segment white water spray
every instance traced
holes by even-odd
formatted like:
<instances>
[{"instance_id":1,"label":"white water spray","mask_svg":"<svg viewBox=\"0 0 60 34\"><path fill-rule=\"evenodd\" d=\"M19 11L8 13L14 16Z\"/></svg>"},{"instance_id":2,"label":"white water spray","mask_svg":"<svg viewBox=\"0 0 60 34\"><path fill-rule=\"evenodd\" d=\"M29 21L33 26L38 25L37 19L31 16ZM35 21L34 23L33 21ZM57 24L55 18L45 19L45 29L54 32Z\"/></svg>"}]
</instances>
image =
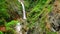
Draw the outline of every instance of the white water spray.
<instances>
[{"instance_id":1,"label":"white water spray","mask_svg":"<svg viewBox=\"0 0 60 34\"><path fill-rule=\"evenodd\" d=\"M22 29L22 25L19 23L17 23L16 28L15 26L17 34L22 34L21 29Z\"/></svg>"}]
</instances>

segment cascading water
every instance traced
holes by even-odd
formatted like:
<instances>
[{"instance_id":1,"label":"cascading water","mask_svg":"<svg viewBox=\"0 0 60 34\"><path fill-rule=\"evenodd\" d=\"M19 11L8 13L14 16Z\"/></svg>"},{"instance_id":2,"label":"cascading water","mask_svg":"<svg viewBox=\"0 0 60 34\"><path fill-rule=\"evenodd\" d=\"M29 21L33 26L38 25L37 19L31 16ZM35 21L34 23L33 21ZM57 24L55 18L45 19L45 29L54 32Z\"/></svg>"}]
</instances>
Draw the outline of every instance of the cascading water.
<instances>
[{"instance_id":1,"label":"cascading water","mask_svg":"<svg viewBox=\"0 0 60 34\"><path fill-rule=\"evenodd\" d=\"M23 0L18 0L21 4L22 5L23 15L23 19L26 20L26 14L24 5ZM19 23L21 22L17 23L16 28L17 34L22 34L21 28L22 30L22 25ZM19 20L18 19L18 21L19 21Z\"/></svg>"},{"instance_id":2,"label":"cascading water","mask_svg":"<svg viewBox=\"0 0 60 34\"><path fill-rule=\"evenodd\" d=\"M23 1L24 0L18 0L21 4L22 5L23 13L23 19L26 19L26 14L25 7Z\"/></svg>"},{"instance_id":3,"label":"cascading water","mask_svg":"<svg viewBox=\"0 0 60 34\"><path fill-rule=\"evenodd\" d=\"M20 23L17 23L16 28L15 26L17 34L22 34L21 30L22 26Z\"/></svg>"}]
</instances>

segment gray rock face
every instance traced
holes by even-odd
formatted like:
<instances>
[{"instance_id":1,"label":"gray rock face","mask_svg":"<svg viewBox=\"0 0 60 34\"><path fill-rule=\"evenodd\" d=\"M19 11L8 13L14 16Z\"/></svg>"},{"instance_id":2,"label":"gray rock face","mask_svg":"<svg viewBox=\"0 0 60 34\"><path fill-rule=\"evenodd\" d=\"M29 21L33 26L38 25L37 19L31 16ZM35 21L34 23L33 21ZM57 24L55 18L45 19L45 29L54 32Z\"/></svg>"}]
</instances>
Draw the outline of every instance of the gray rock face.
<instances>
[{"instance_id":1,"label":"gray rock face","mask_svg":"<svg viewBox=\"0 0 60 34\"><path fill-rule=\"evenodd\" d=\"M52 28L56 31L59 31L60 29L60 2L57 0L56 0L54 4L52 12L50 12L49 17L48 19L50 23Z\"/></svg>"}]
</instances>

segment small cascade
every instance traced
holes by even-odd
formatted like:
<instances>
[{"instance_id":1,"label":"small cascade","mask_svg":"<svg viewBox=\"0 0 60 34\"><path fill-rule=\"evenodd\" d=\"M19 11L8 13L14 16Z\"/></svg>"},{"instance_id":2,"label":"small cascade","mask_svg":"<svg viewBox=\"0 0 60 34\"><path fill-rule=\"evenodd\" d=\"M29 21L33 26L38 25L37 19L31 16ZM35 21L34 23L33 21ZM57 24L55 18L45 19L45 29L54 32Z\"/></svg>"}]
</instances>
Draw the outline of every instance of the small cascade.
<instances>
[{"instance_id":1,"label":"small cascade","mask_svg":"<svg viewBox=\"0 0 60 34\"><path fill-rule=\"evenodd\" d=\"M22 25L19 23L17 23L16 28L15 26L17 34L22 34L21 29L22 29Z\"/></svg>"},{"instance_id":2,"label":"small cascade","mask_svg":"<svg viewBox=\"0 0 60 34\"><path fill-rule=\"evenodd\" d=\"M23 1L24 0L18 0L21 4L22 5L23 15L23 19L25 22L26 18L26 14L25 7ZM16 28L16 30L17 34L23 34L21 30L23 26L19 23L21 22L17 23ZM19 20L18 19L18 21L19 21ZM27 34L27 33L26 32L26 34Z\"/></svg>"},{"instance_id":3,"label":"small cascade","mask_svg":"<svg viewBox=\"0 0 60 34\"><path fill-rule=\"evenodd\" d=\"M26 19L26 14L25 7L23 1L24 0L18 0L21 4L22 5L23 15L23 19Z\"/></svg>"}]
</instances>

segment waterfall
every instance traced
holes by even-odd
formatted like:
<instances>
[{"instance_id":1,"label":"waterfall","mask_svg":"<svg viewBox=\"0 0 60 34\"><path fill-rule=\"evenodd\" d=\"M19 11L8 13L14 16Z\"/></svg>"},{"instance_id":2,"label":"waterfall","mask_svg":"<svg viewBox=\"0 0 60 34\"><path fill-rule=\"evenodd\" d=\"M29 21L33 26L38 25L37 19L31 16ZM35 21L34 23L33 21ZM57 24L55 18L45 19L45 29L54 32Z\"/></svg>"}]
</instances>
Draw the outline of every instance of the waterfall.
<instances>
[{"instance_id":1,"label":"waterfall","mask_svg":"<svg viewBox=\"0 0 60 34\"><path fill-rule=\"evenodd\" d=\"M26 20L26 13L24 5L23 0L18 0L21 4L22 5L23 15L23 19ZM21 28L22 30L22 25L19 23L21 22L17 23L16 28L17 34L22 34ZM18 21L19 21L19 20L18 19Z\"/></svg>"},{"instance_id":2,"label":"waterfall","mask_svg":"<svg viewBox=\"0 0 60 34\"><path fill-rule=\"evenodd\" d=\"M25 7L23 1L24 0L18 0L21 4L22 5L23 15L23 19L26 19L26 14Z\"/></svg>"},{"instance_id":3,"label":"waterfall","mask_svg":"<svg viewBox=\"0 0 60 34\"><path fill-rule=\"evenodd\" d=\"M23 10L23 19L26 19L26 16L24 4L21 2Z\"/></svg>"}]
</instances>

